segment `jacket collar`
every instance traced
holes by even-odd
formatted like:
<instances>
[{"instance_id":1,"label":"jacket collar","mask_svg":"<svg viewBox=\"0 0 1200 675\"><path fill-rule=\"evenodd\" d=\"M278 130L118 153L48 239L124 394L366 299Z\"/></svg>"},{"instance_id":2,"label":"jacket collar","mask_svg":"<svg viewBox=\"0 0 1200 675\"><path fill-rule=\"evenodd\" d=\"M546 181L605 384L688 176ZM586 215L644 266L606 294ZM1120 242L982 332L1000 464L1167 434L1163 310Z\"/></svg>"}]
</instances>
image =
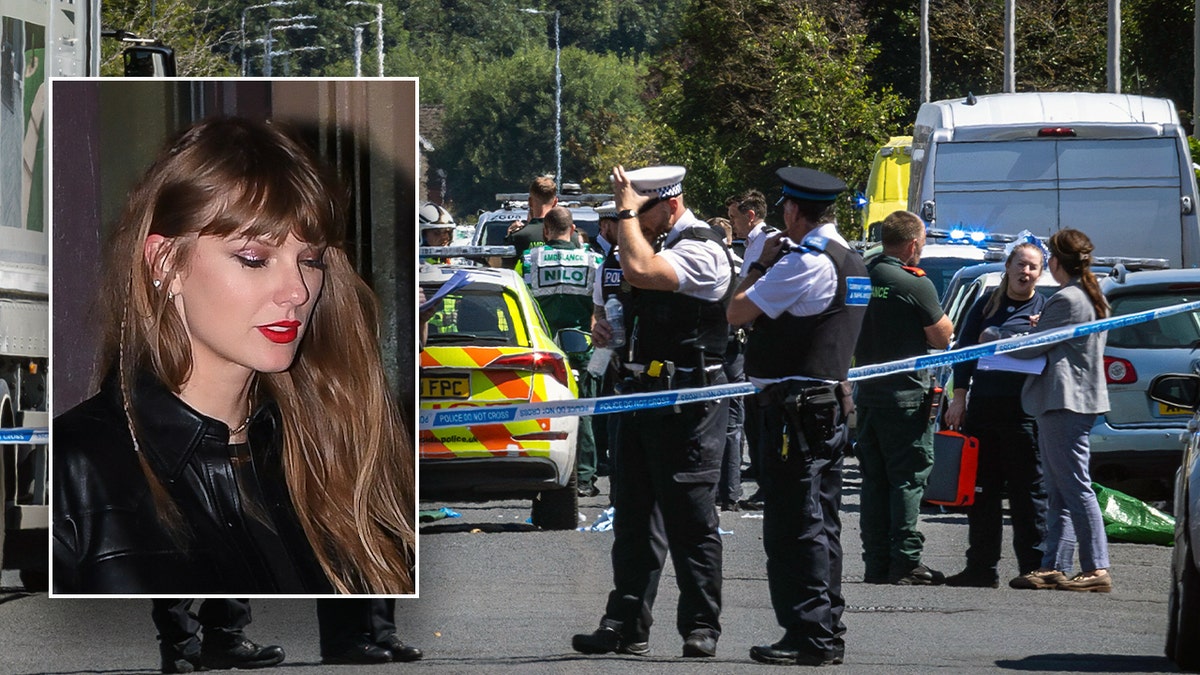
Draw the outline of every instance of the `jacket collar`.
<instances>
[{"instance_id":1,"label":"jacket collar","mask_svg":"<svg viewBox=\"0 0 1200 675\"><path fill-rule=\"evenodd\" d=\"M169 482L175 481L186 465L199 453L201 457L216 456L228 458L229 429L224 422L204 415L189 406L154 375L144 370L137 373L131 396L139 450L147 460L156 474ZM252 416L248 434L255 447L268 448L275 446L270 441L277 425L275 405L261 403ZM124 409L115 368L106 379L103 388L109 391L119 409Z\"/></svg>"}]
</instances>

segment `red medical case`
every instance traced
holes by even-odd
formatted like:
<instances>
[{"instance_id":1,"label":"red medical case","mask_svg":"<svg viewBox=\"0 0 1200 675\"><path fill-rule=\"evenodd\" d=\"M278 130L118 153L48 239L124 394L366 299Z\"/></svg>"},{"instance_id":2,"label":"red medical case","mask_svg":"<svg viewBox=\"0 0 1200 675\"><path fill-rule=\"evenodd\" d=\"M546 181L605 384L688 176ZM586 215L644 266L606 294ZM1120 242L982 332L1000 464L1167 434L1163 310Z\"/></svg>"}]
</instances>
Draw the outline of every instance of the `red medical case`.
<instances>
[{"instance_id":1,"label":"red medical case","mask_svg":"<svg viewBox=\"0 0 1200 675\"><path fill-rule=\"evenodd\" d=\"M924 498L926 502L949 506L969 506L974 502L978 456L978 439L953 431L939 431L934 438L934 464L928 480Z\"/></svg>"}]
</instances>

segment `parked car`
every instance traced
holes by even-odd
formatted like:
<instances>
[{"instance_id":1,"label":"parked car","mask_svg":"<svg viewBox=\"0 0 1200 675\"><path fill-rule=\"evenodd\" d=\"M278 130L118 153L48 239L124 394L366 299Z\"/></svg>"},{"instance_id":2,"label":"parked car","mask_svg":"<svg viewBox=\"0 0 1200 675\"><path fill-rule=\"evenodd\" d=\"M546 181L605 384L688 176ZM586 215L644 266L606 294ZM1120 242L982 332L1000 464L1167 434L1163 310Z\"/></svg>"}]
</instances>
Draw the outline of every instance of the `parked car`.
<instances>
[{"instance_id":1,"label":"parked car","mask_svg":"<svg viewBox=\"0 0 1200 675\"><path fill-rule=\"evenodd\" d=\"M1185 410L1193 414L1183 438L1182 460L1176 472L1174 487L1175 502L1175 527L1171 582L1168 603L1168 625L1165 649L1166 656L1183 670L1200 670L1200 411L1200 374L1168 374L1156 376L1150 385L1149 395L1157 404L1170 410Z\"/></svg>"},{"instance_id":2,"label":"parked car","mask_svg":"<svg viewBox=\"0 0 1200 675\"><path fill-rule=\"evenodd\" d=\"M1200 372L1200 314L1184 313L1109 331L1104 356L1110 411L1098 417L1091 432L1092 478L1100 483L1117 485L1131 480L1151 483L1126 490L1143 499L1169 499L1167 486L1179 463L1178 436L1187 426L1191 410L1170 409L1151 400L1148 390L1154 377L1163 373ZM1113 317L1200 299L1200 269L1181 269L1129 272L1119 265L1110 275L1101 280L1101 288L1110 303Z\"/></svg>"},{"instance_id":3,"label":"parked car","mask_svg":"<svg viewBox=\"0 0 1200 675\"><path fill-rule=\"evenodd\" d=\"M526 221L528 217L528 195L519 193L502 193L495 196L502 203L501 208L480 214L472 243L481 246L502 246L504 242L508 227L516 220ZM571 191L559 194L559 205L570 208L576 228L587 235L589 241L594 241L599 232L599 217L594 206L613 198L609 194L583 194L577 191L578 185L564 183L564 189Z\"/></svg>"},{"instance_id":4,"label":"parked car","mask_svg":"<svg viewBox=\"0 0 1200 675\"><path fill-rule=\"evenodd\" d=\"M427 298L433 298L444 284L465 280L440 298L441 309L429 322L427 339L420 355L420 407L425 410L577 399L579 391L566 356L549 334L544 318L521 278L509 269L459 266L423 265L418 280ZM578 526L575 457L578 417L561 417L419 431L421 499L481 501L533 497L532 524L547 529L573 529Z\"/></svg>"}]
</instances>

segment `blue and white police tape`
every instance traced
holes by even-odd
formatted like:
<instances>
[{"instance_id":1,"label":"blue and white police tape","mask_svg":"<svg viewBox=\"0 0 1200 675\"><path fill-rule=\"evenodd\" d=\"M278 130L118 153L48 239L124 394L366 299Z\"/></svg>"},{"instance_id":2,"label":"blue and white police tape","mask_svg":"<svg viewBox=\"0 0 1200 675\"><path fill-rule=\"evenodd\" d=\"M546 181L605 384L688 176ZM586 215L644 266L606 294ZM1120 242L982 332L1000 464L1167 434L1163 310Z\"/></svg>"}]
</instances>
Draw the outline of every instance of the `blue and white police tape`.
<instances>
[{"instance_id":1,"label":"blue and white police tape","mask_svg":"<svg viewBox=\"0 0 1200 675\"><path fill-rule=\"evenodd\" d=\"M982 357L1010 352L1035 346L1054 343L1112 329L1141 323L1184 312L1200 310L1200 301L1196 301L1094 321L1044 332L1011 337L968 347L878 364L850 368L848 380L855 381L872 378L894 373L949 365Z\"/></svg>"},{"instance_id":2,"label":"blue and white police tape","mask_svg":"<svg viewBox=\"0 0 1200 675\"><path fill-rule=\"evenodd\" d=\"M36 428L8 428L0 429L0 444L39 444L44 445L48 443L48 429L43 427Z\"/></svg>"},{"instance_id":3,"label":"blue and white police tape","mask_svg":"<svg viewBox=\"0 0 1200 675\"><path fill-rule=\"evenodd\" d=\"M751 383L735 383L699 388L525 404L419 411L419 428L423 430L448 427L503 423L530 419L603 414L625 412L753 394L758 390ZM1098 332L1145 322L1180 313L1200 310L1200 302L1191 302L1117 317L1113 317L1045 332L1018 336L958 349L850 369L848 379L855 381L901 372L949 365L978 358L1071 339Z\"/></svg>"}]
</instances>

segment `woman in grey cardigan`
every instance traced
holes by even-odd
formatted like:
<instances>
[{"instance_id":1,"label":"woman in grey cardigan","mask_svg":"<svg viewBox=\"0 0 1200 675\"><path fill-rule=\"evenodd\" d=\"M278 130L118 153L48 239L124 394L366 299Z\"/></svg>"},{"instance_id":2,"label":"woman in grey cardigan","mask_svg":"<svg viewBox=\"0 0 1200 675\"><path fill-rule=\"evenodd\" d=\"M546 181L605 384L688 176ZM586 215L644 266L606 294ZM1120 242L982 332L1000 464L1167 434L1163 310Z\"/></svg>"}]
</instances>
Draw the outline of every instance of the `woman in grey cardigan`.
<instances>
[{"instance_id":1,"label":"woman in grey cardigan","mask_svg":"<svg viewBox=\"0 0 1200 675\"><path fill-rule=\"evenodd\" d=\"M1098 414L1109 410L1103 363L1105 333L1100 332L1022 351L1021 356L1044 354L1048 362L1041 374L1029 376L1022 390L1022 405L1036 420L1048 501L1045 547L1041 568L1011 581L1010 586L1020 588L1109 592L1112 588L1106 539L1101 512L1091 484L1089 472L1089 432ZM1045 305L1035 331L1044 331L1087 322L1106 316L1109 308L1090 269L1093 246L1086 235L1075 229L1063 229L1049 238L1049 270L1062 287ZM1081 571L1070 579L1077 538Z\"/></svg>"}]
</instances>

